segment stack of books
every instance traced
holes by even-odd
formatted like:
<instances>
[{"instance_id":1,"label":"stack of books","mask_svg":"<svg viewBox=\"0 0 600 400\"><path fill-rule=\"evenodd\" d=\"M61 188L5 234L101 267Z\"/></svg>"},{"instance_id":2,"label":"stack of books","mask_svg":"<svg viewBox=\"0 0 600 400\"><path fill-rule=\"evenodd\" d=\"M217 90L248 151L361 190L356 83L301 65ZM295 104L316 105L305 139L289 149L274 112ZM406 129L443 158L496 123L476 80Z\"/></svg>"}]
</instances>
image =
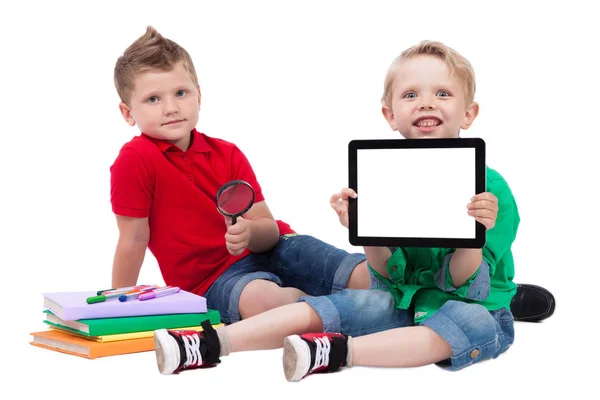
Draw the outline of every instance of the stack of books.
<instances>
[{"instance_id":1,"label":"stack of books","mask_svg":"<svg viewBox=\"0 0 600 400\"><path fill-rule=\"evenodd\" d=\"M134 353L154 350L153 332L158 329L202 330L201 323L207 319L215 327L222 325L218 311L207 309L206 298L181 290L174 294L147 300L134 299L123 302L115 299L89 304L86 300L100 292L62 292L44 293L44 322L49 326L46 331L32 332L33 340L29 343L38 347L92 359L108 356Z\"/></svg>"}]
</instances>

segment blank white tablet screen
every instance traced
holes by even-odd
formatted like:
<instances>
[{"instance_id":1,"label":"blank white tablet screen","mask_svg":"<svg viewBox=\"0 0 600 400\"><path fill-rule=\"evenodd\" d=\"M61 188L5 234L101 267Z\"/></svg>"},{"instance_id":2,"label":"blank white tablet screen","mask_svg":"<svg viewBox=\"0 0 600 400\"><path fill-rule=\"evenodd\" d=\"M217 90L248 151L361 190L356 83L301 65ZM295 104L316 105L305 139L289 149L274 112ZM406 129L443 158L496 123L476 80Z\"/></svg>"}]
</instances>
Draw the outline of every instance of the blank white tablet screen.
<instances>
[{"instance_id":1,"label":"blank white tablet screen","mask_svg":"<svg viewBox=\"0 0 600 400\"><path fill-rule=\"evenodd\" d=\"M476 193L475 176L475 148L400 148L398 149L357 149L357 237L455 238L474 239L476 234L475 219L467 214L467 205Z\"/></svg>"}]
</instances>

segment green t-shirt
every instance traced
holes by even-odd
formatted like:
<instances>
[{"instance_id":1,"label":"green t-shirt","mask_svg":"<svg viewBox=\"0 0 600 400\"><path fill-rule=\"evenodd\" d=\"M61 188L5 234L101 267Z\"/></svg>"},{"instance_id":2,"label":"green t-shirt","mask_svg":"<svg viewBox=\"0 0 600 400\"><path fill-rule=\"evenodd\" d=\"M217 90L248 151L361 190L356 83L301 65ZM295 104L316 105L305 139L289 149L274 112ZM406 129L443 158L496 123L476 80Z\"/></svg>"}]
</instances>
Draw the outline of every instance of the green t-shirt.
<instances>
[{"instance_id":1,"label":"green t-shirt","mask_svg":"<svg viewBox=\"0 0 600 400\"><path fill-rule=\"evenodd\" d=\"M452 253L457 249L449 248L398 248L389 259L387 267L390 279L384 278L371 268L372 273L382 281L381 288L389 291L394 297L398 308L407 309L414 304L415 323L421 322L429 317L448 300L457 300L481 304L489 310L508 308L517 288L513 281L514 273L514 265L511 246L515 238L520 220L517 206L508 184L498 172L486 166L486 190L497 196L499 209L495 227L486 232L486 243L482 250L483 262L479 269L461 286L457 288L453 286L448 266ZM489 274L490 280L482 276L478 281L480 286L483 281L486 287L476 293L469 290L480 272ZM446 276L440 276L443 270Z\"/></svg>"}]
</instances>

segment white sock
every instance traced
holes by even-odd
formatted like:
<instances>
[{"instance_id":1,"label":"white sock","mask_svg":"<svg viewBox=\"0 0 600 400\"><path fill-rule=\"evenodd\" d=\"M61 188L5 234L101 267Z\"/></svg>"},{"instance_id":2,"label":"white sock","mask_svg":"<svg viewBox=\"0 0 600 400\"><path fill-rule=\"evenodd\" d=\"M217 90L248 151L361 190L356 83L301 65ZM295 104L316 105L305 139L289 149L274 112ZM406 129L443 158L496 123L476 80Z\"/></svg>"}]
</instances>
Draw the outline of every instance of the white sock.
<instances>
[{"instance_id":1,"label":"white sock","mask_svg":"<svg viewBox=\"0 0 600 400\"><path fill-rule=\"evenodd\" d=\"M218 356L226 356L230 354L230 343L228 334L225 328L226 327L220 327L216 329L216 330L220 343L220 355Z\"/></svg>"},{"instance_id":2,"label":"white sock","mask_svg":"<svg viewBox=\"0 0 600 400\"><path fill-rule=\"evenodd\" d=\"M350 335L347 338L347 351L346 366L348 367L352 367L353 365L353 339Z\"/></svg>"}]
</instances>

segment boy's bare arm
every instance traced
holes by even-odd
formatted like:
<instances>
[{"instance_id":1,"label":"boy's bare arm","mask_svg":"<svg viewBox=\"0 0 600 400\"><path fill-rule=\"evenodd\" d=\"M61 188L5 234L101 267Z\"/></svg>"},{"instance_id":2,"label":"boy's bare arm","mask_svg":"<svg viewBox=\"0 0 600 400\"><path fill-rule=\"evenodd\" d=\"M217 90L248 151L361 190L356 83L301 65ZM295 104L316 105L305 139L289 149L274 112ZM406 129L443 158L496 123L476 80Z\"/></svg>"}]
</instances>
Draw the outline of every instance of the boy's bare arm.
<instances>
[{"instance_id":1,"label":"boy's bare arm","mask_svg":"<svg viewBox=\"0 0 600 400\"><path fill-rule=\"evenodd\" d=\"M482 249L457 249L451 258L449 266L453 284L456 287L462 286L478 269L482 261ZM467 206L469 215L475 217L476 220L484 225L487 231L493 229L495 225L498 213L498 200L496 196L488 191L474 196L471 201Z\"/></svg>"},{"instance_id":2,"label":"boy's bare arm","mask_svg":"<svg viewBox=\"0 0 600 400\"><path fill-rule=\"evenodd\" d=\"M454 287L460 287L476 272L480 265L482 260L482 249L457 249L452 256L449 263L450 273Z\"/></svg>"},{"instance_id":3,"label":"boy's bare arm","mask_svg":"<svg viewBox=\"0 0 600 400\"><path fill-rule=\"evenodd\" d=\"M254 252L263 252L269 250L277 243L279 236L279 229L265 201L261 201L254 204L248 212L244 214L244 218L249 221L250 237L248 245L248 249Z\"/></svg>"},{"instance_id":4,"label":"boy's bare arm","mask_svg":"<svg viewBox=\"0 0 600 400\"><path fill-rule=\"evenodd\" d=\"M367 260L370 266L378 273L385 278L390 278L387 268L388 261L392 254L389 248L385 247L366 247L365 245L364 249Z\"/></svg>"},{"instance_id":5,"label":"boy's bare arm","mask_svg":"<svg viewBox=\"0 0 600 400\"><path fill-rule=\"evenodd\" d=\"M149 238L150 232L148 222L148 218L135 218L116 215L119 232L119 237L114 258L112 274L112 286L116 288L121 287L134 286L137 282L139 272L143 262Z\"/></svg>"}]
</instances>

